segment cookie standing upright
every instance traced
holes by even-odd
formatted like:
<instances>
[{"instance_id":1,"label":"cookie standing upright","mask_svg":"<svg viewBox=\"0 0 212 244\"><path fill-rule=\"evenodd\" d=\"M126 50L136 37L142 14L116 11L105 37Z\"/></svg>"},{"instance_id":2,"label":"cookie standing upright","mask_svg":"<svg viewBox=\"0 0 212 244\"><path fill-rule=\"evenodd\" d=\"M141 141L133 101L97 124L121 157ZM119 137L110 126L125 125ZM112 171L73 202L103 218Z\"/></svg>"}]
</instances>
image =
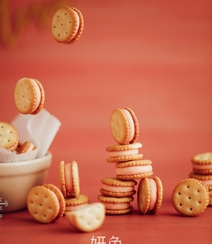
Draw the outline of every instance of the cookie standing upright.
<instances>
[{"instance_id":1,"label":"cookie standing upright","mask_svg":"<svg viewBox=\"0 0 212 244\"><path fill-rule=\"evenodd\" d=\"M27 78L23 78L17 81L14 92L14 98L16 106L19 112L23 114L31 114L35 115L41 111L44 105L45 99L45 94L44 89L41 83L36 79Z\"/></svg>"},{"instance_id":2,"label":"cookie standing upright","mask_svg":"<svg viewBox=\"0 0 212 244\"><path fill-rule=\"evenodd\" d=\"M139 134L139 126L137 118L135 114L132 109L128 108L120 109L121 108L116 108L112 113L110 119L110 124L112 135L115 141L119 144L128 144L136 142L138 138Z\"/></svg>"}]
</instances>

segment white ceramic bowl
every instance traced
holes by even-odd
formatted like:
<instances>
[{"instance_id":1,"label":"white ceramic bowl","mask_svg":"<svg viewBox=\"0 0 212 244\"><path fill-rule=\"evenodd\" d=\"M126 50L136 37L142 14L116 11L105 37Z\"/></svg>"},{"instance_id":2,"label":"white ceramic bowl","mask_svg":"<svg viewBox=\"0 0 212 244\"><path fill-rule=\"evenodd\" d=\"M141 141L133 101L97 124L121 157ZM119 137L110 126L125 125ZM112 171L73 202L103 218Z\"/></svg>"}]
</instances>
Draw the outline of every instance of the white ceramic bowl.
<instances>
[{"instance_id":1,"label":"white ceramic bowl","mask_svg":"<svg viewBox=\"0 0 212 244\"><path fill-rule=\"evenodd\" d=\"M2 213L18 211L26 208L27 206L26 201L29 190L33 187L37 185L41 185L45 182L49 168L52 162L52 155L49 151L46 156L37 159L26 161L21 162L3 163L0 164L0 214Z\"/></svg>"}]
</instances>

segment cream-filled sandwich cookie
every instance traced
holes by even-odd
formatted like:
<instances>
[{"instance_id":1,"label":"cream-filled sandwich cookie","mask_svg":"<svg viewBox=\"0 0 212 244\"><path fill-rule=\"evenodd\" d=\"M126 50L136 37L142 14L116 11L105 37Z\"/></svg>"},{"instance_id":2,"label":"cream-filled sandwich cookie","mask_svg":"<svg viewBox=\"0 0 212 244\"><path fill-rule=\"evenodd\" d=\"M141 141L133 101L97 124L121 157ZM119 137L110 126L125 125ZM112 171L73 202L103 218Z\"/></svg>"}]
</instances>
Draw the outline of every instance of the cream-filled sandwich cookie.
<instances>
[{"instance_id":1,"label":"cream-filled sandwich cookie","mask_svg":"<svg viewBox=\"0 0 212 244\"><path fill-rule=\"evenodd\" d=\"M118 145L108 146L106 149L109 155L109 158L107 158L107 162L112 163L122 162L124 161L137 160L142 158L143 156L144 155L139 153L139 148L143 147L142 146L142 144L138 142L134 142L136 143L123 145Z\"/></svg>"},{"instance_id":2,"label":"cream-filled sandwich cookie","mask_svg":"<svg viewBox=\"0 0 212 244\"><path fill-rule=\"evenodd\" d=\"M128 108L120 109L121 108L116 108L112 113L111 117L110 118L110 124L112 135L115 141L119 144L130 144L136 142L138 138L139 134L139 126L137 118L135 114L132 109Z\"/></svg>"},{"instance_id":3,"label":"cream-filled sandwich cookie","mask_svg":"<svg viewBox=\"0 0 212 244\"><path fill-rule=\"evenodd\" d=\"M140 180L137 191L137 203L139 212L143 214L150 213L151 213L155 214L160 208L162 204L163 194L163 186L161 181L159 177L155 177L152 179L148 178L144 178Z\"/></svg>"},{"instance_id":4,"label":"cream-filled sandwich cookie","mask_svg":"<svg viewBox=\"0 0 212 244\"><path fill-rule=\"evenodd\" d=\"M193 172L198 173L196 174L201 174L205 175L208 174L212 174L212 152L207 152L205 153L199 154L193 157L192 160L192 164Z\"/></svg>"},{"instance_id":5,"label":"cream-filled sandwich cookie","mask_svg":"<svg viewBox=\"0 0 212 244\"><path fill-rule=\"evenodd\" d=\"M18 154L20 154L32 151L36 148L34 144L28 141L24 142L24 143L19 145L19 146L16 150Z\"/></svg>"},{"instance_id":6,"label":"cream-filled sandwich cookie","mask_svg":"<svg viewBox=\"0 0 212 244\"><path fill-rule=\"evenodd\" d=\"M208 175L210 174L205 175L199 174L192 172L189 174L189 178L193 178L201 181L207 186L209 190L212 190L212 174Z\"/></svg>"},{"instance_id":7,"label":"cream-filled sandwich cookie","mask_svg":"<svg viewBox=\"0 0 212 244\"><path fill-rule=\"evenodd\" d=\"M148 177L152 175L153 174L152 167L152 161L145 159L147 160L140 160L130 161L118 163L116 165L116 178L119 179L126 180L135 179L139 179Z\"/></svg>"},{"instance_id":8,"label":"cream-filled sandwich cookie","mask_svg":"<svg viewBox=\"0 0 212 244\"><path fill-rule=\"evenodd\" d=\"M131 196L135 194L136 193L135 186L138 183L134 180L120 180L116 178L112 177L106 177L108 178L103 178L101 181L101 187L100 191L103 195L107 196L116 197L122 197Z\"/></svg>"},{"instance_id":9,"label":"cream-filled sandwich cookie","mask_svg":"<svg viewBox=\"0 0 212 244\"><path fill-rule=\"evenodd\" d=\"M44 106L45 96L44 90L42 85L38 80L29 78L21 78L16 84L14 94L14 98L16 106L19 112L23 114L34 114L32 115L39 113L43 107Z\"/></svg>"},{"instance_id":10,"label":"cream-filled sandwich cookie","mask_svg":"<svg viewBox=\"0 0 212 244\"><path fill-rule=\"evenodd\" d=\"M83 17L81 13L78 9L69 7L67 7L69 6L58 9L53 16L51 24L51 31L53 36L56 41L62 43L66 44L70 44L73 43L79 39L82 33L84 26L84 21Z\"/></svg>"},{"instance_id":11,"label":"cream-filled sandwich cookie","mask_svg":"<svg viewBox=\"0 0 212 244\"><path fill-rule=\"evenodd\" d=\"M78 197L80 193L80 183L79 176L78 165L76 161L72 161L71 163L64 164L66 163L63 161L61 161L59 166L60 176L60 180L61 190L65 198L70 197Z\"/></svg>"},{"instance_id":12,"label":"cream-filled sandwich cookie","mask_svg":"<svg viewBox=\"0 0 212 244\"><path fill-rule=\"evenodd\" d=\"M115 215L126 214L131 212L133 208L132 209L131 202L135 199L131 196L127 197L119 197L121 198L115 197L111 197L103 195L99 195L98 198L99 201L104 204L106 210L106 214L111 215Z\"/></svg>"},{"instance_id":13,"label":"cream-filled sandwich cookie","mask_svg":"<svg viewBox=\"0 0 212 244\"><path fill-rule=\"evenodd\" d=\"M65 212L66 215L68 212L76 210L81 208L88 204L89 200L89 197L85 194L79 194L79 196L77 197L73 197L65 198L66 207Z\"/></svg>"}]
</instances>

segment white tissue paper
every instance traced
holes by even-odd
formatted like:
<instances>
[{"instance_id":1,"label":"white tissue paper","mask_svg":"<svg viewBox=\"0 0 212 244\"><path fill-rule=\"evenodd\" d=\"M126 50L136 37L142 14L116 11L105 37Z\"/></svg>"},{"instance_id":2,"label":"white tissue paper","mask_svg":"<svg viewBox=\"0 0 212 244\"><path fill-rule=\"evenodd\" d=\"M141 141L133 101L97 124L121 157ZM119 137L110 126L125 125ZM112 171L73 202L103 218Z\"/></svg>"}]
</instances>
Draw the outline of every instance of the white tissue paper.
<instances>
[{"instance_id":1,"label":"white tissue paper","mask_svg":"<svg viewBox=\"0 0 212 244\"><path fill-rule=\"evenodd\" d=\"M42 157L46 155L53 140L60 127L61 123L57 118L44 109L36 115L27 115L19 114L11 123L16 129L18 133L19 140L22 144L26 141L32 142L36 147L33 151L20 154L15 153L17 152L12 152L4 148L0 147L0 163L18 162L23 161L30 160Z\"/></svg>"}]
</instances>

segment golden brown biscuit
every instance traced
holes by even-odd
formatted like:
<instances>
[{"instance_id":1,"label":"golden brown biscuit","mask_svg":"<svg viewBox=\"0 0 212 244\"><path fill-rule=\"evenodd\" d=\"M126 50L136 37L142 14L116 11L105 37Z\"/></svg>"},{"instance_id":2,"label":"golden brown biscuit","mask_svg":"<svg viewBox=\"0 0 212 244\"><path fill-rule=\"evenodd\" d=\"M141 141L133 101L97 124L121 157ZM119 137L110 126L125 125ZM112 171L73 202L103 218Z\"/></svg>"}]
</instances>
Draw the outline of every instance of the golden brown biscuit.
<instances>
[{"instance_id":1,"label":"golden brown biscuit","mask_svg":"<svg viewBox=\"0 0 212 244\"><path fill-rule=\"evenodd\" d=\"M18 133L14 126L11 125L11 124L4 122L0 122L0 146L6 149L11 151L15 151L18 145Z\"/></svg>"},{"instance_id":2,"label":"golden brown biscuit","mask_svg":"<svg viewBox=\"0 0 212 244\"><path fill-rule=\"evenodd\" d=\"M180 182L174 189L172 195L172 201L173 205L176 210L176 211L185 216L196 216L202 213L207 207L209 203L209 192L206 186L200 181L196 179L190 178L189 178Z\"/></svg>"}]
</instances>

